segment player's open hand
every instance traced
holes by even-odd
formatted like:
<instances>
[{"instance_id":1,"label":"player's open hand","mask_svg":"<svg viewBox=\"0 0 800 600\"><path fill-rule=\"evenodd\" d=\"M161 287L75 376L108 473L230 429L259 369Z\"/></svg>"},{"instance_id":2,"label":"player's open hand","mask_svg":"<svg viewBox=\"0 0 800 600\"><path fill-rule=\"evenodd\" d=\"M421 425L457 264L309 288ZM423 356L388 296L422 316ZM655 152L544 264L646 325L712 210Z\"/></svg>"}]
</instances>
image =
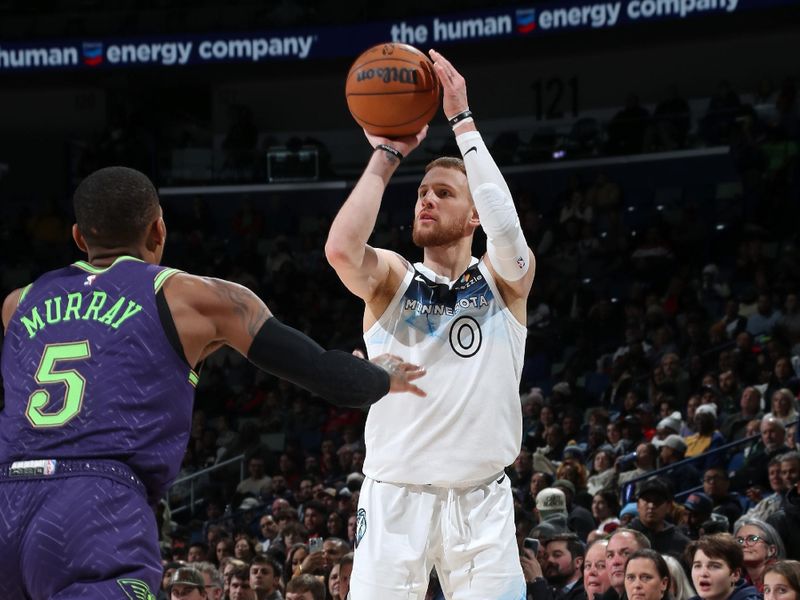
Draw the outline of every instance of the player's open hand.
<instances>
[{"instance_id":1,"label":"player's open hand","mask_svg":"<svg viewBox=\"0 0 800 600\"><path fill-rule=\"evenodd\" d=\"M389 354L382 354L371 360L371 362L387 371L390 376L390 392L409 392L422 397L426 397L426 393L414 384L412 382L423 376L426 372L424 368L404 361L400 357Z\"/></svg>"},{"instance_id":2,"label":"player's open hand","mask_svg":"<svg viewBox=\"0 0 800 600\"><path fill-rule=\"evenodd\" d=\"M449 119L462 112L468 110L469 106L467 97L466 82L464 78L445 57L435 50L430 49L429 53L434 64L434 69L441 83L443 90L443 109L445 116Z\"/></svg>"},{"instance_id":3,"label":"player's open hand","mask_svg":"<svg viewBox=\"0 0 800 600\"><path fill-rule=\"evenodd\" d=\"M395 149L405 157L416 148L418 147L425 138L428 132L428 125L425 125L421 130L414 135L395 138L389 138L373 135L364 130L364 133L373 149L380 144L385 144Z\"/></svg>"}]
</instances>

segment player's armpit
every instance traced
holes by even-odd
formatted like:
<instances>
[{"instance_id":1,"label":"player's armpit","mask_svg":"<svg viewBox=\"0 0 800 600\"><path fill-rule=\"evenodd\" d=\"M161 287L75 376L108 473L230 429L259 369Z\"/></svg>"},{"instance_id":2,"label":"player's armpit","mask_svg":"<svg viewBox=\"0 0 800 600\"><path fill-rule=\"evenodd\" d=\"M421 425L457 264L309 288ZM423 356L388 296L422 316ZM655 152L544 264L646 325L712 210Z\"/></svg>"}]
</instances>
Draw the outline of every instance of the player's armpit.
<instances>
[{"instance_id":1,"label":"player's armpit","mask_svg":"<svg viewBox=\"0 0 800 600\"><path fill-rule=\"evenodd\" d=\"M219 279L180 273L170 278L164 285L164 292L189 362L195 363L210 353L206 349L222 344L228 345L246 356L254 338L271 313L263 301L250 290L242 285Z\"/></svg>"}]
</instances>

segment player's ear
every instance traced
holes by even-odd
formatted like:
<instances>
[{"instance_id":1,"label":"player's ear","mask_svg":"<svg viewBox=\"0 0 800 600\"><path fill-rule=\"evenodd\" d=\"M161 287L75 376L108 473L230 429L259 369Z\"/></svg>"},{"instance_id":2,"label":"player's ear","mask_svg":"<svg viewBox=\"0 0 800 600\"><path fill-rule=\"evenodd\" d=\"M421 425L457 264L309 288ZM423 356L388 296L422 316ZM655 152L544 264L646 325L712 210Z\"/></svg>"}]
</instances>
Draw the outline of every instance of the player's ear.
<instances>
[{"instance_id":1,"label":"player's ear","mask_svg":"<svg viewBox=\"0 0 800 600\"><path fill-rule=\"evenodd\" d=\"M72 236L74 241L79 249L84 253L88 253L88 247L85 239L79 229L77 224L73 224L72 229Z\"/></svg>"},{"instance_id":2,"label":"player's ear","mask_svg":"<svg viewBox=\"0 0 800 600\"><path fill-rule=\"evenodd\" d=\"M166 239L167 232L165 223L161 214L159 214L158 218L151 223L148 229L145 243L148 251L155 252L158 247L164 246Z\"/></svg>"}]
</instances>

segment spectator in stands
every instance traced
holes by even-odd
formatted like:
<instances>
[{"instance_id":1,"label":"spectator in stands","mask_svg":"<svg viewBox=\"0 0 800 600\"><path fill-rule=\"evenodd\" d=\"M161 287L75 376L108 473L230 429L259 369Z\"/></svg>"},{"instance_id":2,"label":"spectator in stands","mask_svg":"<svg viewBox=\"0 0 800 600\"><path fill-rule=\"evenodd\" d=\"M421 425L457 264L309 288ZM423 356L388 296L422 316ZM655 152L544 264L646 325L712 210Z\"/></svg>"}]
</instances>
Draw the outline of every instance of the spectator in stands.
<instances>
[{"instance_id":1,"label":"spectator in stands","mask_svg":"<svg viewBox=\"0 0 800 600\"><path fill-rule=\"evenodd\" d=\"M626 597L632 600L671 600L670 591L671 578L669 568L663 557L657 552L651 549L643 549L635 552L630 556L625 566L625 585Z\"/></svg>"},{"instance_id":2,"label":"spectator in stands","mask_svg":"<svg viewBox=\"0 0 800 600\"><path fill-rule=\"evenodd\" d=\"M583 578L583 586L588 600L593 600L597 597L602 595L609 589L610 585L608 570L606 566L606 551L608 544L608 539L602 538L589 544L586 551L584 559Z\"/></svg>"},{"instance_id":3,"label":"spectator in stands","mask_svg":"<svg viewBox=\"0 0 800 600\"><path fill-rule=\"evenodd\" d=\"M597 451L594 456L591 473L587 481L587 491L591 494L595 495L599 492L604 490L614 488L617 475L615 465L615 454L610 446L602 446Z\"/></svg>"},{"instance_id":4,"label":"spectator in stands","mask_svg":"<svg viewBox=\"0 0 800 600\"><path fill-rule=\"evenodd\" d=\"M800 529L800 475L790 461L782 461L781 467L785 485L790 483L794 477L798 477L791 487L787 486L787 491L779 510L767 518L767 522L775 528L780 534L787 552L787 556L794 557L800 556L800 536L796 534Z\"/></svg>"},{"instance_id":5,"label":"spectator in stands","mask_svg":"<svg viewBox=\"0 0 800 600\"><path fill-rule=\"evenodd\" d=\"M741 547L731 535L722 533L706 536L689 544L685 554L685 562L691 565L691 573L694 586L701 600L760 600L761 596L756 589L741 578L743 566L743 555Z\"/></svg>"},{"instance_id":6,"label":"spectator in stands","mask_svg":"<svg viewBox=\"0 0 800 600\"><path fill-rule=\"evenodd\" d=\"M247 563L249 563L255 557L255 544L248 534L244 533L240 533L235 536L234 553L234 557Z\"/></svg>"},{"instance_id":7,"label":"spectator in stands","mask_svg":"<svg viewBox=\"0 0 800 600\"><path fill-rule=\"evenodd\" d=\"M271 484L272 478L265 473L265 462L263 457L255 455L250 457L247 462L248 477L242 480L237 486L236 490L237 494L243 495L259 496L263 487Z\"/></svg>"},{"instance_id":8,"label":"spectator in stands","mask_svg":"<svg viewBox=\"0 0 800 600\"><path fill-rule=\"evenodd\" d=\"M697 457L723 445L726 439L716 430L717 408L716 403L698 405L694 417L694 425L696 432L686 438L687 449L685 454L687 458ZM725 457L718 453L707 457L703 463L707 467L721 463Z\"/></svg>"},{"instance_id":9,"label":"spectator in stands","mask_svg":"<svg viewBox=\"0 0 800 600\"><path fill-rule=\"evenodd\" d=\"M175 571L183 566L183 562L172 561L174 562L168 562L164 565L163 570L161 584L158 594L157 600L169 600L169 588L170 582Z\"/></svg>"},{"instance_id":10,"label":"spectator in stands","mask_svg":"<svg viewBox=\"0 0 800 600\"><path fill-rule=\"evenodd\" d=\"M555 480L552 487L564 493L567 511L567 524L570 531L575 532L582 541L585 541L588 535L596 525L590 511L574 502L576 491L574 484L569 480Z\"/></svg>"},{"instance_id":11,"label":"spectator in stands","mask_svg":"<svg viewBox=\"0 0 800 600\"><path fill-rule=\"evenodd\" d=\"M196 600L207 599L208 595L205 589L204 581L203 577L199 571L193 568L187 567L183 567L176 570L171 577L168 589L170 600L183 600L181 599Z\"/></svg>"},{"instance_id":12,"label":"spectator in stands","mask_svg":"<svg viewBox=\"0 0 800 600\"><path fill-rule=\"evenodd\" d=\"M779 457L781 468L781 476L784 488L787 490L791 490L800 480L800 452L793 450Z\"/></svg>"},{"instance_id":13,"label":"spectator in stands","mask_svg":"<svg viewBox=\"0 0 800 600\"><path fill-rule=\"evenodd\" d=\"M327 519L327 512L324 505L316 500L308 502L303 517L303 523L308 532L308 537L325 537L327 531L325 527Z\"/></svg>"},{"instance_id":14,"label":"spectator in stands","mask_svg":"<svg viewBox=\"0 0 800 600\"><path fill-rule=\"evenodd\" d=\"M672 600L688 600L694 596L695 592L679 560L674 557L669 555L663 557L669 569L671 582L670 583L670 594Z\"/></svg>"},{"instance_id":15,"label":"spectator in stands","mask_svg":"<svg viewBox=\"0 0 800 600\"><path fill-rule=\"evenodd\" d=\"M193 565L203 577L204 585L207 594L208 600L222 600L224 592L224 584L222 575L214 565L208 562L202 562Z\"/></svg>"},{"instance_id":16,"label":"spectator in stands","mask_svg":"<svg viewBox=\"0 0 800 600\"><path fill-rule=\"evenodd\" d=\"M761 404L761 392L756 388L752 386L748 386L742 391L739 402L740 410L737 412L728 416L719 430L728 441L736 441L743 438L746 428L748 422L754 419L760 419L762 415L760 408Z\"/></svg>"},{"instance_id":17,"label":"spectator in stands","mask_svg":"<svg viewBox=\"0 0 800 600\"><path fill-rule=\"evenodd\" d=\"M648 539L652 548L663 554L680 555L689 539L673 524L667 520L672 510L673 492L670 482L659 476L645 481L640 486L637 500L638 516L627 527L643 533Z\"/></svg>"},{"instance_id":18,"label":"spectator in stands","mask_svg":"<svg viewBox=\"0 0 800 600\"><path fill-rule=\"evenodd\" d=\"M282 566L274 559L262 554L258 554L252 559L249 570L249 583L258 600L282 600L282 596L279 588L282 574Z\"/></svg>"},{"instance_id":19,"label":"spectator in stands","mask_svg":"<svg viewBox=\"0 0 800 600\"><path fill-rule=\"evenodd\" d=\"M347 543L342 539L334 537L328 537L323 541L322 552L326 571L330 571L334 564L338 563L344 555L348 553L350 549Z\"/></svg>"},{"instance_id":20,"label":"spectator in stands","mask_svg":"<svg viewBox=\"0 0 800 600\"><path fill-rule=\"evenodd\" d=\"M748 518L754 518L765 520L780 509L784 494L788 487L784 485L784 481L782 475L782 465L783 455L772 458L768 465L768 474L771 493L762 492L757 495L752 495L748 492L748 497L752 502L756 502L755 506L749 509L744 516ZM800 474L800 454L798 454L795 463L795 467Z\"/></svg>"},{"instance_id":21,"label":"spectator in stands","mask_svg":"<svg viewBox=\"0 0 800 600\"><path fill-rule=\"evenodd\" d=\"M689 538L694 540L699 538L703 523L710 519L713 508L713 502L709 496L702 492L696 492L689 495L684 502L683 506L686 510L686 533Z\"/></svg>"},{"instance_id":22,"label":"spectator in stands","mask_svg":"<svg viewBox=\"0 0 800 600\"><path fill-rule=\"evenodd\" d=\"M782 560L768 567L764 576L764 600L798 600L800 597L800 562L793 560Z\"/></svg>"},{"instance_id":23,"label":"spectator in stands","mask_svg":"<svg viewBox=\"0 0 800 600\"><path fill-rule=\"evenodd\" d=\"M307 545L303 543L297 543L289 548L283 570L283 576L284 588L286 583L296 575L300 573L299 569L305 559L309 554L309 549Z\"/></svg>"},{"instance_id":24,"label":"spectator in stands","mask_svg":"<svg viewBox=\"0 0 800 600\"><path fill-rule=\"evenodd\" d=\"M781 389L788 389L791 393L792 397L795 398L800 390L800 384L792 366L791 357L787 355L782 355L775 360L773 369L766 389L764 392L764 398L769 402L771 401L775 392Z\"/></svg>"},{"instance_id":25,"label":"spectator in stands","mask_svg":"<svg viewBox=\"0 0 800 600\"><path fill-rule=\"evenodd\" d=\"M747 496L751 496L750 488L757 488L762 492L770 489L768 465L772 459L791 450L785 443L785 429L783 424L777 417L765 416L761 421L760 427L761 439L749 449L743 464L737 471L732 480L732 488L739 490L748 490Z\"/></svg>"},{"instance_id":26,"label":"spectator in stands","mask_svg":"<svg viewBox=\"0 0 800 600\"><path fill-rule=\"evenodd\" d=\"M604 535L614 530L619 524L618 514L620 510L618 494L614 491L608 490L603 490L594 495L592 503L592 515L595 521L598 525L596 531L600 532Z\"/></svg>"},{"instance_id":27,"label":"spectator in stands","mask_svg":"<svg viewBox=\"0 0 800 600\"><path fill-rule=\"evenodd\" d=\"M536 504L534 512L538 520L540 525L546 522L555 524L558 533L568 531L567 522L568 513L565 492L559 489L553 487L541 490L536 497Z\"/></svg>"},{"instance_id":28,"label":"spectator in stands","mask_svg":"<svg viewBox=\"0 0 800 600\"><path fill-rule=\"evenodd\" d=\"M777 531L770 524L758 519L752 519L744 517L738 520L734 526L734 537L743 550L744 578L761 593L763 593L763 576L766 568L778 560L786 559L786 552L782 541Z\"/></svg>"},{"instance_id":29,"label":"spectator in stands","mask_svg":"<svg viewBox=\"0 0 800 600\"><path fill-rule=\"evenodd\" d=\"M691 118L689 104L679 93L677 86L671 85L667 90L666 97L657 104L654 112L652 127L647 131L646 142L646 151L669 151L684 147L691 123Z\"/></svg>"},{"instance_id":30,"label":"spectator in stands","mask_svg":"<svg viewBox=\"0 0 800 600\"><path fill-rule=\"evenodd\" d=\"M636 94L630 93L627 98L625 107L612 118L608 126L608 151L613 154L635 154L642 151L645 132L649 124L650 115L648 111L640 105L639 98Z\"/></svg>"},{"instance_id":31,"label":"spectator in stands","mask_svg":"<svg viewBox=\"0 0 800 600\"><path fill-rule=\"evenodd\" d=\"M764 293L758 294L757 311L748 318L747 327L747 332L752 336L757 336L770 333L781 317L780 311L774 310L772 304L772 300L770 294Z\"/></svg>"},{"instance_id":32,"label":"spectator in stands","mask_svg":"<svg viewBox=\"0 0 800 600\"><path fill-rule=\"evenodd\" d=\"M797 410L795 397L790 389L786 388L782 388L775 391L772 396L771 401L771 412L767 413L763 418L774 417L778 419L786 426L798 419L799 415Z\"/></svg>"},{"instance_id":33,"label":"spectator in stands","mask_svg":"<svg viewBox=\"0 0 800 600\"><path fill-rule=\"evenodd\" d=\"M606 569L608 570L610 587L600 598L600 600L622 600L625 596L625 565L630 555L641 549L646 549L650 547L649 540L641 532L629 529L622 528L617 530L610 536L606 551Z\"/></svg>"},{"instance_id":34,"label":"spectator in stands","mask_svg":"<svg viewBox=\"0 0 800 600\"><path fill-rule=\"evenodd\" d=\"M228 600L231 598L230 593L230 585L233 574L238 571L243 571L246 575L247 584L249 587L249 581L248 564L238 559L231 557L226 557L221 563L220 568L222 572L223 582L223 599Z\"/></svg>"},{"instance_id":35,"label":"spectator in stands","mask_svg":"<svg viewBox=\"0 0 800 600\"><path fill-rule=\"evenodd\" d=\"M325 600L325 587L322 581L313 575L307 574L302 574L292 579L287 585L286 590L286 600Z\"/></svg>"},{"instance_id":36,"label":"spectator in stands","mask_svg":"<svg viewBox=\"0 0 800 600\"><path fill-rule=\"evenodd\" d=\"M634 459L635 469L628 471L624 471L619 474L618 480L620 486L625 486L629 481L647 474L656 469L657 457L656 449L654 445L649 443L644 443L637 446ZM621 468L625 466L626 462L625 457L621 457L616 464Z\"/></svg>"},{"instance_id":37,"label":"spectator in stands","mask_svg":"<svg viewBox=\"0 0 800 600\"><path fill-rule=\"evenodd\" d=\"M582 572L584 557L584 547L581 541L573 534L562 534L547 541L545 545L547 560L544 566L544 576L555 591L554 597L560 600L586 600L586 593L583 585Z\"/></svg>"},{"instance_id":38,"label":"spectator in stands","mask_svg":"<svg viewBox=\"0 0 800 600\"><path fill-rule=\"evenodd\" d=\"M231 574L229 588L229 596L230 600L256 600L255 590L251 589L249 571L246 566L236 570Z\"/></svg>"},{"instance_id":39,"label":"spectator in stands","mask_svg":"<svg viewBox=\"0 0 800 600\"><path fill-rule=\"evenodd\" d=\"M713 506L713 512L723 515L728 519L729 524L733 524L738 520L742 513L742 504L738 495L734 492L730 492L730 480L726 468L717 466L708 469L704 472L703 479L703 483L704 493L712 500Z\"/></svg>"},{"instance_id":40,"label":"spectator in stands","mask_svg":"<svg viewBox=\"0 0 800 600\"><path fill-rule=\"evenodd\" d=\"M659 467L662 468L678 463L684 460L687 446L682 437L676 434L672 434L662 441L653 443L659 448ZM665 472L662 476L671 482L673 490L677 493L696 486L700 484L700 475L696 468L691 464L684 464Z\"/></svg>"},{"instance_id":41,"label":"spectator in stands","mask_svg":"<svg viewBox=\"0 0 800 600\"><path fill-rule=\"evenodd\" d=\"M191 564L206 561L208 558L208 549L203 542L194 542L189 545L186 562Z\"/></svg>"},{"instance_id":42,"label":"spectator in stands","mask_svg":"<svg viewBox=\"0 0 800 600\"><path fill-rule=\"evenodd\" d=\"M509 473L510 480L512 487L518 487L525 482L528 482L533 472L533 465L531 452L524 448L521 448L519 453L514 462L512 468Z\"/></svg>"}]
</instances>

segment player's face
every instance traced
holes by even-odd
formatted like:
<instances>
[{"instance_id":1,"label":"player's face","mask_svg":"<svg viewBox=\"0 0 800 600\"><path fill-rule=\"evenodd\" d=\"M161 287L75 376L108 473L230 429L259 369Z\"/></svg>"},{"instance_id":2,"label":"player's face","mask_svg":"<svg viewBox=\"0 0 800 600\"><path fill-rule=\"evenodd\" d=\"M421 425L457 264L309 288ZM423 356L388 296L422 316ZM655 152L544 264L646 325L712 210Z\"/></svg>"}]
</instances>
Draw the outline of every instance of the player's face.
<instances>
[{"instance_id":1,"label":"player's face","mask_svg":"<svg viewBox=\"0 0 800 600\"><path fill-rule=\"evenodd\" d=\"M475 213L468 187L466 176L460 170L440 167L435 167L425 175L418 189L413 230L413 242L420 247L441 246L451 244L472 233L472 229L468 224Z\"/></svg>"}]
</instances>

